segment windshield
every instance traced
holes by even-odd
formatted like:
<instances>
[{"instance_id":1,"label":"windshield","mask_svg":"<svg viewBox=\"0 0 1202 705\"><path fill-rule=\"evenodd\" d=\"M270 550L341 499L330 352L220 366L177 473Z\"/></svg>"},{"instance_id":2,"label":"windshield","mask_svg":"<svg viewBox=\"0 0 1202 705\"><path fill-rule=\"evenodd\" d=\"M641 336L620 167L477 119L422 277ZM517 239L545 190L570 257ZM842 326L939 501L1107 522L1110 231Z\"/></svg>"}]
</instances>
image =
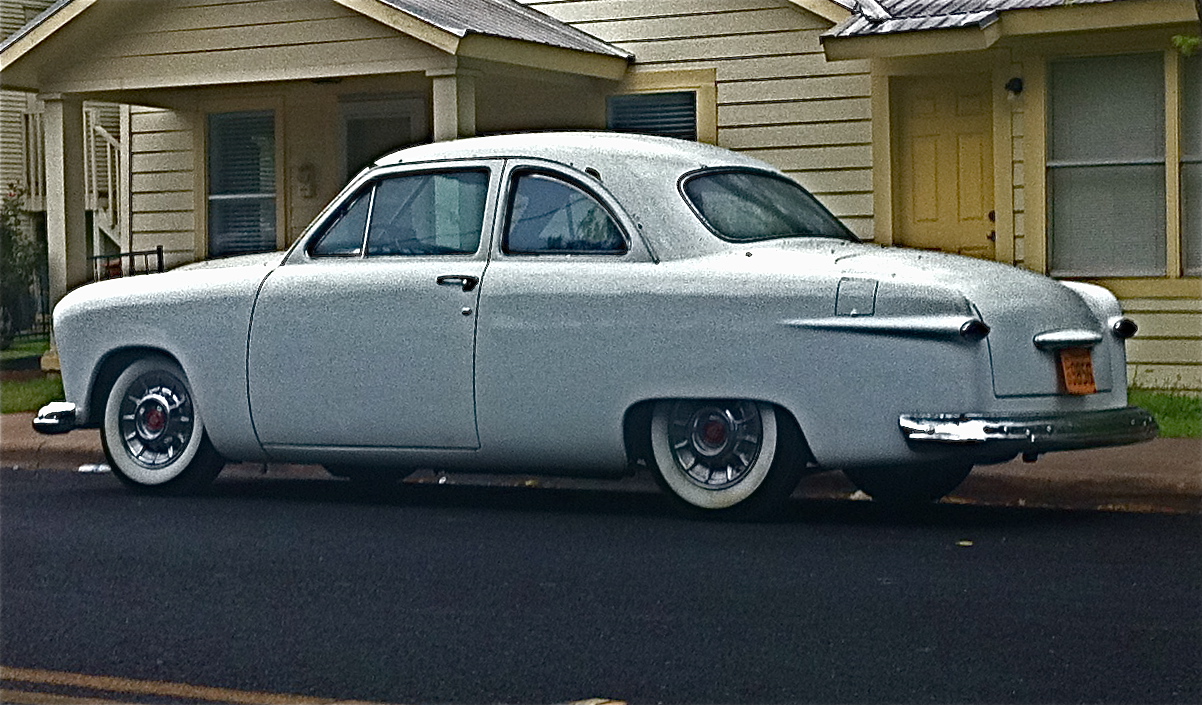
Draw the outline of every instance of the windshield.
<instances>
[{"instance_id":1,"label":"windshield","mask_svg":"<svg viewBox=\"0 0 1202 705\"><path fill-rule=\"evenodd\" d=\"M725 170L700 172L686 178L682 188L686 199L705 224L721 238L736 242L751 242L790 237L832 238L855 241L856 237L809 193L793 181L766 172Z\"/></svg>"}]
</instances>

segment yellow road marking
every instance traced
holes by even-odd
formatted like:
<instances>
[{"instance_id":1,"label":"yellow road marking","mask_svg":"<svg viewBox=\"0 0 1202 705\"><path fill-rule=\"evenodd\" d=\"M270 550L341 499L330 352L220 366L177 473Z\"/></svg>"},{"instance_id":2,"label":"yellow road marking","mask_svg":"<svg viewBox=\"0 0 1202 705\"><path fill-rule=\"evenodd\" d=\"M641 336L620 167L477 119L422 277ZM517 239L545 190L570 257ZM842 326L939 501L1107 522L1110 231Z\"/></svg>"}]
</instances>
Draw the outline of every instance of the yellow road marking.
<instances>
[{"instance_id":1,"label":"yellow road marking","mask_svg":"<svg viewBox=\"0 0 1202 705\"><path fill-rule=\"evenodd\" d=\"M11 681L48 685L74 687L114 692L173 697L214 702L250 705L371 705L364 701L354 701L254 691L246 691L178 683L92 675L34 669L15 668L0 666L0 679ZM88 703L103 703L112 701L72 698L62 701L55 700L21 701L33 703L69 702ZM5 690L3 702L19 702L8 698L11 691ZM45 694L31 694L26 695L42 697L58 697Z\"/></svg>"}]
</instances>

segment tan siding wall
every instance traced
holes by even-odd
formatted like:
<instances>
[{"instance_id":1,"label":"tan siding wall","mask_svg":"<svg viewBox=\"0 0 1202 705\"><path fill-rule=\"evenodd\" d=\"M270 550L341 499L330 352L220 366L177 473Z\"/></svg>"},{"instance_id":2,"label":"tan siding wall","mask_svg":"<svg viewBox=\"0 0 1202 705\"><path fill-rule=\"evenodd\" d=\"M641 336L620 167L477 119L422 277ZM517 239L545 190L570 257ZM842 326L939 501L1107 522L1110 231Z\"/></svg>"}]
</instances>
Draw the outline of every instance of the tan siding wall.
<instances>
[{"instance_id":1,"label":"tan siding wall","mask_svg":"<svg viewBox=\"0 0 1202 705\"><path fill-rule=\"evenodd\" d=\"M869 68L867 62L826 62L817 37L831 26L828 22L789 3L770 0L583 0L571 2L521 0L527 4L634 53L638 70L716 69L718 96L718 144L768 160L792 175L811 190L864 239L872 236Z\"/></svg>"},{"instance_id":2,"label":"tan siding wall","mask_svg":"<svg viewBox=\"0 0 1202 705\"><path fill-rule=\"evenodd\" d=\"M1124 311L1139 324L1139 334L1128 342L1128 375L1130 383L1140 386L1160 389L1202 391L1202 299L1138 298L1121 301Z\"/></svg>"},{"instance_id":3,"label":"tan siding wall","mask_svg":"<svg viewBox=\"0 0 1202 705\"><path fill-rule=\"evenodd\" d=\"M134 106L131 110L131 197L133 250L149 250L161 245L168 251L167 265L193 260L197 239L196 228L195 182L198 157L195 152L196 118L189 114Z\"/></svg>"},{"instance_id":4,"label":"tan siding wall","mask_svg":"<svg viewBox=\"0 0 1202 705\"><path fill-rule=\"evenodd\" d=\"M75 62L73 57L65 57L53 89L66 91L76 84L119 88L293 79L326 76L380 73L442 58L438 51L328 0L213 0L203 3L187 0L173 0L166 9L131 18L118 38L93 44L89 62Z\"/></svg>"},{"instance_id":5,"label":"tan siding wall","mask_svg":"<svg viewBox=\"0 0 1202 705\"><path fill-rule=\"evenodd\" d=\"M24 154L22 116L26 109L26 93L11 91L0 91L0 189L14 183L24 185ZM0 0L0 39L6 38L20 29L36 14L52 4L53 0Z\"/></svg>"}]
</instances>

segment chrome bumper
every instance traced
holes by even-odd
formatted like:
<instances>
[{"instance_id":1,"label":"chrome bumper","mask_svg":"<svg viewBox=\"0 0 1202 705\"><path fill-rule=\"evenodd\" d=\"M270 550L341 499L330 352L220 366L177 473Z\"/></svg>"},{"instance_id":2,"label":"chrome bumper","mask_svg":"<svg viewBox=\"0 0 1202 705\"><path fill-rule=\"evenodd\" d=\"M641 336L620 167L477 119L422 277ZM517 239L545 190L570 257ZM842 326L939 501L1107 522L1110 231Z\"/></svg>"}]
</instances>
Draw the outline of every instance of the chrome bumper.
<instances>
[{"instance_id":1,"label":"chrome bumper","mask_svg":"<svg viewBox=\"0 0 1202 705\"><path fill-rule=\"evenodd\" d=\"M40 433L50 435L66 433L76 428L76 414L77 408L74 403L64 402L52 402L42 407L32 422L33 429Z\"/></svg>"},{"instance_id":2,"label":"chrome bumper","mask_svg":"<svg viewBox=\"0 0 1202 705\"><path fill-rule=\"evenodd\" d=\"M1158 426L1150 413L1136 406L1110 410L1032 415L998 416L983 414L902 415L898 422L907 440L919 444L987 444L994 446L1013 446L1016 452L1037 453L1129 444L1154 439L1158 432Z\"/></svg>"}]
</instances>

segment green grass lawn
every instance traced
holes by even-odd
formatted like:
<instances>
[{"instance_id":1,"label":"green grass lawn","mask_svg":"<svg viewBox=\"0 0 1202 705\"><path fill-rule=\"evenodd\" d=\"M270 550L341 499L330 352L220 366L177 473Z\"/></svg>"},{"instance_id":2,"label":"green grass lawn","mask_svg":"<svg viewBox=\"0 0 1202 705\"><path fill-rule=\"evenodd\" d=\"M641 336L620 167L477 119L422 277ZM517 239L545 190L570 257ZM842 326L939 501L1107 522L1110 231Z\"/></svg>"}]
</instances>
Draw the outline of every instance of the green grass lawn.
<instances>
[{"instance_id":1,"label":"green grass lawn","mask_svg":"<svg viewBox=\"0 0 1202 705\"><path fill-rule=\"evenodd\" d=\"M1202 397L1136 388L1131 388L1129 392L1129 404L1144 408L1153 414L1159 424L1161 437L1196 438L1202 437Z\"/></svg>"},{"instance_id":2,"label":"green grass lawn","mask_svg":"<svg viewBox=\"0 0 1202 705\"><path fill-rule=\"evenodd\" d=\"M49 346L48 338L44 336L19 338L7 349L0 351L0 363L31 357L40 356L48 350Z\"/></svg>"},{"instance_id":3,"label":"green grass lawn","mask_svg":"<svg viewBox=\"0 0 1202 705\"><path fill-rule=\"evenodd\" d=\"M63 399L64 395L61 377L56 374L50 374L43 377L29 380L6 380L0 383L0 409L2 413L27 412L36 411L49 402Z\"/></svg>"}]
</instances>

